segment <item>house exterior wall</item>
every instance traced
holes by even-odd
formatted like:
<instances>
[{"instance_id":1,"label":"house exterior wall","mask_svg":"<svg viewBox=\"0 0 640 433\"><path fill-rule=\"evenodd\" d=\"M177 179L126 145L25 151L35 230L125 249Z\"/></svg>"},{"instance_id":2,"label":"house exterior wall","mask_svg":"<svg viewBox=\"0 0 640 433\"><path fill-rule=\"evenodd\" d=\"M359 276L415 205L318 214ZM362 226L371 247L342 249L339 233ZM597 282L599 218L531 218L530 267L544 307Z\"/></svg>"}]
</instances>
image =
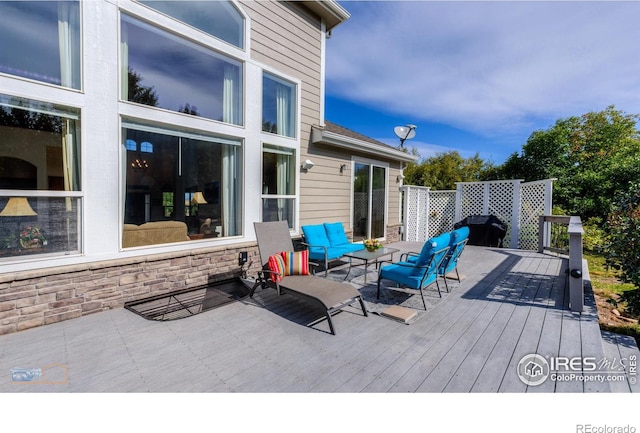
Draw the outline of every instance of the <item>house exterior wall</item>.
<instances>
[{"instance_id":1,"label":"house exterior wall","mask_svg":"<svg viewBox=\"0 0 640 433\"><path fill-rule=\"evenodd\" d=\"M142 5L127 0L85 2L81 3L83 87L81 91L72 91L19 78L0 74L0 93L76 107L81 110L82 133L81 190L78 194L83 202L82 253L71 256L24 256L0 261L0 335L122 306L127 302L170 291L193 287L240 275L241 269L237 262L238 252L249 252L250 273L260 267L252 221L260 221L261 150L263 143L296 148L299 160L301 141L307 144L311 125L319 123L322 33L321 19L299 5L277 2L236 2L246 19L247 36L244 50L231 47L210 38L206 43L244 63L244 125L238 126L186 118L187 126L243 139L244 172L243 177L243 224L241 236L204 241L169 244L137 248L121 248L122 216L119 144L121 139L120 116L136 117L138 108L119 102L119 13L124 12L171 30L179 29L188 39L199 41L199 33L166 17L151 13ZM293 82L298 87L297 110L300 119L294 139L265 133L261 129L261 96L263 71ZM170 124L172 115L158 109L156 121Z\"/></svg>"},{"instance_id":2,"label":"house exterior wall","mask_svg":"<svg viewBox=\"0 0 640 433\"><path fill-rule=\"evenodd\" d=\"M296 149L296 218L292 236L299 236L299 225L329 221L340 221L351 231L352 171L339 172L341 164L351 165L355 154L310 144L312 125L322 125L324 23L300 2L241 1L235 2L246 18L247 37L244 49L234 48L211 38L202 39L201 33L130 0L81 2L83 87L77 91L23 79L0 73L0 94L70 106L81 111L81 190L73 194L81 203L81 253L68 255L23 256L0 260L0 335L123 306L127 302L175 290L194 287L239 275L242 271L237 262L238 252L249 252L250 274L260 267L252 222L261 220L261 182L262 146L271 145ZM148 117L148 110L120 100L119 73L120 36L120 12L146 20L231 56L244 65L244 125L234 125L185 116L181 117L182 126L236 138L243 142L242 232L240 236L124 249L121 244L124 208L121 181L122 159L121 154L122 118ZM296 84L298 91L296 102L299 120L293 138L262 132L262 84L264 71ZM381 160L388 165L387 241L397 240L399 196L396 180L401 163ZM177 114L156 109L154 122L171 125ZM301 172L299 162L309 158L316 164L312 170Z\"/></svg>"},{"instance_id":3,"label":"house exterior wall","mask_svg":"<svg viewBox=\"0 0 640 433\"><path fill-rule=\"evenodd\" d=\"M350 166L354 155L324 146L314 146L310 143L311 127L323 124L322 109L322 51L324 44L324 35L321 21L304 9L286 3L270 4L266 2L248 2L243 4L252 19L252 58L282 71L301 80L300 162L309 159L315 164L313 169L300 173L299 216L299 226L327 222L342 222L348 232L352 231L352 170L339 173L342 163ZM397 240L398 227L400 226L399 213L400 194L396 180L400 170L400 163L381 159L380 163L389 164L388 176L387 221L387 240ZM362 154L358 156L371 159L370 155Z\"/></svg>"}]
</instances>

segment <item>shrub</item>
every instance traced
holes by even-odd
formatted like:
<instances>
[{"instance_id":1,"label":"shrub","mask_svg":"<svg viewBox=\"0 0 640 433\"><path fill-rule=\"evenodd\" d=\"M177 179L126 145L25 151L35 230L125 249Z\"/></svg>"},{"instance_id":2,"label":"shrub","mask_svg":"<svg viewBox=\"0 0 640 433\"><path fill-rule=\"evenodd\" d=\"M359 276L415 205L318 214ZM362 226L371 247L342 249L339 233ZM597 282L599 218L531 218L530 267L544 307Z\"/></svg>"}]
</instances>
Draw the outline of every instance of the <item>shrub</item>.
<instances>
[{"instance_id":1,"label":"shrub","mask_svg":"<svg viewBox=\"0 0 640 433\"><path fill-rule=\"evenodd\" d=\"M583 239L583 246L585 250L596 252L600 251L606 242L606 233L602 226L602 219L597 216L586 221L583 225L584 232Z\"/></svg>"},{"instance_id":2,"label":"shrub","mask_svg":"<svg viewBox=\"0 0 640 433\"><path fill-rule=\"evenodd\" d=\"M607 240L604 250L607 264L620 272L621 281L633 284L636 288L621 295L621 300L627 303L627 311L634 316L640 312L640 184L632 183L628 191L618 196L615 202L614 209L608 217L605 229Z\"/></svg>"}]
</instances>

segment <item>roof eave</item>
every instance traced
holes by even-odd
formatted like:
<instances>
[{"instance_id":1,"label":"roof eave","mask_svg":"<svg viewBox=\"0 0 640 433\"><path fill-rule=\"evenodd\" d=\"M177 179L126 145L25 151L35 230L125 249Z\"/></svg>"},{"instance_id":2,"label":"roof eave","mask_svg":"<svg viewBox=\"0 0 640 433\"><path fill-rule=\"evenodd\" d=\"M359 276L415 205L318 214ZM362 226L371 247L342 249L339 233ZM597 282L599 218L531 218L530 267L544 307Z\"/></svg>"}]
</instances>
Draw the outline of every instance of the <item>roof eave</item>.
<instances>
[{"instance_id":1,"label":"roof eave","mask_svg":"<svg viewBox=\"0 0 640 433\"><path fill-rule=\"evenodd\" d=\"M309 9L324 19L326 26L326 31L328 31L340 24L346 21L350 18L349 12L345 9L335 0L313 0L311 1L302 1L301 3L305 5Z\"/></svg>"},{"instance_id":2,"label":"roof eave","mask_svg":"<svg viewBox=\"0 0 640 433\"><path fill-rule=\"evenodd\" d=\"M418 157L407 153L403 151L357 139L349 137L329 131L319 127L312 127L312 143L329 145L353 151L357 151L384 157L403 162L416 162Z\"/></svg>"}]
</instances>

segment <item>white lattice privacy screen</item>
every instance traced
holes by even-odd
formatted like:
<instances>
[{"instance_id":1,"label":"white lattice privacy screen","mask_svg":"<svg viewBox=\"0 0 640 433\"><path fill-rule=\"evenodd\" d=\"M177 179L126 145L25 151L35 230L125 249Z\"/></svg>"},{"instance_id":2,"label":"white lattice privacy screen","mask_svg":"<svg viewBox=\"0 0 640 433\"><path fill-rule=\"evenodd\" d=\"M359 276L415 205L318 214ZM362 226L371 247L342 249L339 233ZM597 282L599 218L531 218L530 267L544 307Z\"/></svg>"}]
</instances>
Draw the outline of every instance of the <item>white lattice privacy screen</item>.
<instances>
[{"instance_id":1,"label":"white lattice privacy screen","mask_svg":"<svg viewBox=\"0 0 640 433\"><path fill-rule=\"evenodd\" d=\"M403 186L404 200L404 240L423 242L429 238L443 232L453 230L454 223L472 215L495 215L509 227L503 245L513 248L536 250L538 239L538 215L551 215L552 205L552 179L532 182L524 182L517 180L478 182L458 182L456 191L431 191L429 187Z\"/></svg>"}]
</instances>

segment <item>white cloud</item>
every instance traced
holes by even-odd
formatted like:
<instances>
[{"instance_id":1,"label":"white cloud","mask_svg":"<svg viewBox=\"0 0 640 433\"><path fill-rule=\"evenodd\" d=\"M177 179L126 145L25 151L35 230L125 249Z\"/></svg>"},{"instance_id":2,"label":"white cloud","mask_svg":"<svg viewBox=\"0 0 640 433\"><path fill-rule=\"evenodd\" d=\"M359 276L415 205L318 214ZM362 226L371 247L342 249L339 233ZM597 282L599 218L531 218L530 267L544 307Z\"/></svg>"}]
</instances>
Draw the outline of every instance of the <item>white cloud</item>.
<instances>
[{"instance_id":1,"label":"white cloud","mask_svg":"<svg viewBox=\"0 0 640 433\"><path fill-rule=\"evenodd\" d=\"M423 159L436 156L437 154L448 153L454 151L458 152L463 158L470 158L476 155L476 153L485 161L490 162L494 162L494 156L492 153L458 147L445 146L433 143L413 140L404 144L409 149L415 148L417 151L420 159ZM386 144L394 147L398 146L398 138L381 138L376 140L380 141Z\"/></svg>"},{"instance_id":2,"label":"white cloud","mask_svg":"<svg viewBox=\"0 0 640 433\"><path fill-rule=\"evenodd\" d=\"M610 104L631 113L640 113L640 26L636 23L640 12L640 3L633 2L353 2L340 2L352 15L351 19L336 28L327 44L327 89L330 94L422 120L439 122L487 136L497 136L548 125L557 118L603 109Z\"/></svg>"}]
</instances>

